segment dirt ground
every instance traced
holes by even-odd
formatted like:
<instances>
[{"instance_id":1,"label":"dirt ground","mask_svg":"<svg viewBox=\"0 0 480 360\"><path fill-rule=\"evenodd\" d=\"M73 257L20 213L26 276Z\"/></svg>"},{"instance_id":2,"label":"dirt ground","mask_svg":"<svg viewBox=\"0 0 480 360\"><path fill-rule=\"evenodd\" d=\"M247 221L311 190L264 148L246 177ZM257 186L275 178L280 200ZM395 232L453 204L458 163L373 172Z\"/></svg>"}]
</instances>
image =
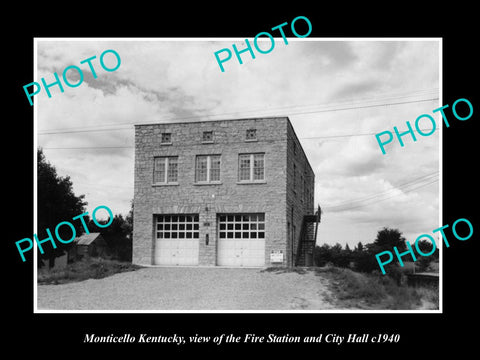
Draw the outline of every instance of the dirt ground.
<instances>
[{"instance_id":1,"label":"dirt ground","mask_svg":"<svg viewBox=\"0 0 480 360\"><path fill-rule=\"evenodd\" d=\"M328 280L309 271L302 273L283 271L264 271L258 269L180 267L149 267L130 272L120 273L106 278L59 285L38 285L38 310L246 310L326 310L335 308L326 299L331 297L327 286Z\"/></svg>"}]
</instances>

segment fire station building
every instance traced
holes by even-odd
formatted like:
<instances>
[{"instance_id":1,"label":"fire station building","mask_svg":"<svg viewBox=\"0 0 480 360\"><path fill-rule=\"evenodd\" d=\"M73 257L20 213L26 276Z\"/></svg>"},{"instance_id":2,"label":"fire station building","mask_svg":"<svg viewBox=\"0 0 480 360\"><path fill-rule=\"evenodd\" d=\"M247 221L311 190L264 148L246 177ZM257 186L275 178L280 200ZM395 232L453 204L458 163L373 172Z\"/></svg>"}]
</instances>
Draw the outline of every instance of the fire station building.
<instances>
[{"instance_id":1,"label":"fire station building","mask_svg":"<svg viewBox=\"0 0 480 360\"><path fill-rule=\"evenodd\" d=\"M319 212L314 216L314 174L288 117L270 117L229 120L135 125L135 160L133 262L141 265L261 267L272 266L311 265L316 233L313 225L319 221Z\"/></svg>"}]
</instances>

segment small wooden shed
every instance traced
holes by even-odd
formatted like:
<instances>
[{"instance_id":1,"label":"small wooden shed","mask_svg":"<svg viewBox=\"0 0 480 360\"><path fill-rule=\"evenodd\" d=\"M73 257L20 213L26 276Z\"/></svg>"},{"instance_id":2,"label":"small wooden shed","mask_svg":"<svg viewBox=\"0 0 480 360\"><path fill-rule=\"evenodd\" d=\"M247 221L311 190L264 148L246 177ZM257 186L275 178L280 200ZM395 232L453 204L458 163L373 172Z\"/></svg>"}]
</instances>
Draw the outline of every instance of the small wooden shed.
<instances>
[{"instance_id":1,"label":"small wooden shed","mask_svg":"<svg viewBox=\"0 0 480 360\"><path fill-rule=\"evenodd\" d=\"M69 261L79 260L85 257L99 257L104 256L107 244L106 242L100 233L92 233L86 234L86 233L74 239L74 244L70 250L69 255Z\"/></svg>"}]
</instances>

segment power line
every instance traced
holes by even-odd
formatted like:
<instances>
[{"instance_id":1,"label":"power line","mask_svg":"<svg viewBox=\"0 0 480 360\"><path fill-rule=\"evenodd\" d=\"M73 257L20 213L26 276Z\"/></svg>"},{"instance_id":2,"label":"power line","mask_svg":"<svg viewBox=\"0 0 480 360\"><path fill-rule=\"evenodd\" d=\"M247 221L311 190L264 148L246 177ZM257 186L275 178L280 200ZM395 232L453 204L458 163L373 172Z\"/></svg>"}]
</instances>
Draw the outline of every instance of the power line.
<instances>
[{"instance_id":1,"label":"power line","mask_svg":"<svg viewBox=\"0 0 480 360\"><path fill-rule=\"evenodd\" d=\"M308 137L299 137L298 140L314 140L323 139L344 138L362 136L370 136L378 134L373 132L371 133L345 134L337 135L318 136ZM128 148L135 148L132 144L131 146L111 146L81 147L44 147L43 149L61 150L70 149L112 149L119 148L117 149ZM423 133L427 133L433 130L431 129L419 129ZM234 143L242 143L245 141L240 141L236 142L229 142L229 144ZM418 133L420 131L414 130L413 131ZM438 132L433 133L438 135ZM266 141L273 141L267 139ZM175 146L179 148L179 145ZM183 145L186 146L191 146L189 145Z\"/></svg>"},{"instance_id":2,"label":"power line","mask_svg":"<svg viewBox=\"0 0 480 360\"><path fill-rule=\"evenodd\" d=\"M437 97L432 98L424 99L406 101L392 102L388 102L384 103L356 106L351 106L351 105L334 109L322 109L318 110L304 111L290 112L288 116L295 115L299 115L317 113L334 112L338 111L351 110L362 109L376 107L388 106L401 105L415 103L426 102L440 99ZM116 125L113 127L105 129L88 129L66 130L56 130L40 132L39 131L38 135L47 135L58 134L73 133L94 132L126 130L131 130L131 126L135 125L135 123L130 123L128 124ZM182 120L194 118L201 118L218 116L220 115L205 115L203 116L200 115L196 116L177 118L174 120ZM119 126L129 126L127 127L117 127ZM243 117L239 115L239 119ZM229 113L232 114L238 114L237 113ZM154 124L159 124L157 123L151 123ZM108 126L106 125L100 125L103 126Z\"/></svg>"},{"instance_id":3,"label":"power line","mask_svg":"<svg viewBox=\"0 0 480 360\"><path fill-rule=\"evenodd\" d=\"M373 133L368 133L348 134L337 135L321 136L308 137L298 138L303 140L320 139L337 138L346 137L365 136L369 136L378 134L379 133L371 132ZM420 131L414 130L412 131L417 133L419 132L423 133L432 131L434 129L420 129ZM439 132L435 132L436 135Z\"/></svg>"},{"instance_id":4,"label":"power line","mask_svg":"<svg viewBox=\"0 0 480 360\"><path fill-rule=\"evenodd\" d=\"M352 110L369 108L376 107L385 106L400 105L414 103L424 102L436 100L440 99L437 96L436 98L432 98L419 100L410 101L396 102L387 103L371 105L348 107L336 109L319 110L315 111L301 112L297 112L293 114L296 114L294 115L315 113L330 112L348 110Z\"/></svg>"},{"instance_id":5,"label":"power line","mask_svg":"<svg viewBox=\"0 0 480 360\"><path fill-rule=\"evenodd\" d=\"M438 179L431 182L423 184L415 188L408 190L405 191L400 194L395 194L385 198L377 200L376 202L372 202L343 208L335 209L330 208L326 207L322 207L322 210L329 211L340 212L352 210L363 207L376 204L377 203L388 200L392 198L403 194L408 193L421 188L432 184L439 181L438 180Z\"/></svg>"},{"instance_id":6,"label":"power line","mask_svg":"<svg viewBox=\"0 0 480 360\"><path fill-rule=\"evenodd\" d=\"M180 120L200 118L221 116L255 112L273 111L285 109L316 107L330 107L361 104L368 102L374 102L414 97L419 96L434 95L438 95L438 88L433 88L431 89L424 89L402 93L398 93L401 95L395 95L395 93L391 93L390 95L386 96L368 99L368 98L359 99L355 101L346 101L334 103L324 104L289 105L281 107L275 107L267 110L263 107L259 109L241 110L233 112L221 113L217 114L195 115L179 118L177 115L163 120ZM115 127L122 125L130 126L135 123L128 122L126 123L100 124L95 126L96 128L101 127ZM84 127L71 127L69 128L45 130L48 131L61 131L65 130L67 131L77 129L84 129Z\"/></svg>"},{"instance_id":7,"label":"power line","mask_svg":"<svg viewBox=\"0 0 480 360\"><path fill-rule=\"evenodd\" d=\"M104 149L127 148L133 148L136 146L131 145L129 146L116 146L94 147L61 147L51 148L45 147L41 149L48 149L46 150L53 149L57 150L66 149ZM283 142L294 139L287 134L287 138L273 138L259 139L259 142L264 143L268 143ZM240 143L244 144L246 140L241 140L237 141L217 142L212 145L222 145L227 146L233 144L240 144ZM190 144L176 144L174 148L191 148L193 144L189 143Z\"/></svg>"},{"instance_id":8,"label":"power line","mask_svg":"<svg viewBox=\"0 0 480 360\"><path fill-rule=\"evenodd\" d=\"M81 130L61 131L55 131L38 133L38 135L47 135L58 134L75 133L94 132L112 131L125 130L131 130L131 126L130 124L128 128L119 128L99 129L89 129Z\"/></svg>"},{"instance_id":9,"label":"power line","mask_svg":"<svg viewBox=\"0 0 480 360\"><path fill-rule=\"evenodd\" d=\"M380 193L371 195L353 200L350 200L339 203L334 204L329 206L329 208L340 207L344 205L351 204L356 202L360 202L381 196L388 195L393 191L405 188L419 182L428 181L433 179L433 177L438 177L439 171L434 172L412 180L406 182L395 186L393 189L390 189Z\"/></svg>"},{"instance_id":10,"label":"power line","mask_svg":"<svg viewBox=\"0 0 480 360\"><path fill-rule=\"evenodd\" d=\"M345 211L352 210L357 208L364 207L370 205L387 200L392 198L403 194L412 192L413 191L424 187L430 185L439 181L439 179L434 179L432 180L422 184L418 184L418 186L408 189L403 190L401 193L393 194L390 196L376 200L376 201L372 202L373 199L367 200L362 204L351 206L342 205L342 206L323 207L321 208L327 211L329 210L338 211ZM335 208L338 207L338 209Z\"/></svg>"},{"instance_id":11,"label":"power line","mask_svg":"<svg viewBox=\"0 0 480 360\"><path fill-rule=\"evenodd\" d=\"M126 190L134 190L133 187L133 183L132 186L122 186L107 184L98 184L86 182L83 182L79 184L82 185L80 186L99 188L116 188ZM78 186L78 184L73 184L76 186Z\"/></svg>"},{"instance_id":12,"label":"power line","mask_svg":"<svg viewBox=\"0 0 480 360\"><path fill-rule=\"evenodd\" d=\"M72 150L91 149L124 149L129 148L127 149L134 148L134 146L107 146L103 147L99 146L101 147L44 147L41 149L52 150Z\"/></svg>"}]
</instances>

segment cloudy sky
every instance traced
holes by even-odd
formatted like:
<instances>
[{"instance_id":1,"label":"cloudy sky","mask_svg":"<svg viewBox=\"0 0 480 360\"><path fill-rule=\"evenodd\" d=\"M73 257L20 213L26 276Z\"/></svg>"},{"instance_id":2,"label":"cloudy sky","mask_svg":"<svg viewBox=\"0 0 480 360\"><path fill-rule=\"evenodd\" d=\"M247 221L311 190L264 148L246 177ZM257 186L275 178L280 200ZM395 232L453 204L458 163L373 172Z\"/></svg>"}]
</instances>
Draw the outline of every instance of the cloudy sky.
<instances>
[{"instance_id":1,"label":"cloudy sky","mask_svg":"<svg viewBox=\"0 0 480 360\"><path fill-rule=\"evenodd\" d=\"M440 130L427 137L417 136L417 143L406 137L404 148L397 141L386 146L387 155L381 153L374 134L397 127L406 130L405 121L415 122L417 117L441 106L440 87L440 42L436 39L324 39L320 38L290 39L287 46L280 37L269 54L257 54L254 60L244 53L242 66L234 57L224 64L225 72L221 72L214 55L215 51L235 45L241 50L246 46L242 39L183 40L179 39L37 39L37 83L43 76L48 84L54 81L53 72L61 75L67 66L78 65L84 73L83 83L74 89L64 85L65 92L61 93L57 86L51 88L52 97L48 98L44 91L35 97L37 143L61 176L71 176L76 194L85 194L89 213L98 205L106 205L115 213L128 214L133 196L134 144L134 123L213 120L280 115L289 117L315 172L315 202L323 208L322 222L319 228L318 243L350 245L373 242L378 230L386 226L400 229L409 241L440 226L439 213L440 165ZM114 49L121 56L121 65L116 71L107 72L100 66L99 57L107 49ZM97 75L95 80L86 64L79 62L95 55L93 65ZM117 59L108 52L104 59L106 67L114 67ZM69 82L76 83L80 79L72 69L68 74ZM419 127L430 130L431 123L422 119Z\"/></svg>"}]
</instances>

